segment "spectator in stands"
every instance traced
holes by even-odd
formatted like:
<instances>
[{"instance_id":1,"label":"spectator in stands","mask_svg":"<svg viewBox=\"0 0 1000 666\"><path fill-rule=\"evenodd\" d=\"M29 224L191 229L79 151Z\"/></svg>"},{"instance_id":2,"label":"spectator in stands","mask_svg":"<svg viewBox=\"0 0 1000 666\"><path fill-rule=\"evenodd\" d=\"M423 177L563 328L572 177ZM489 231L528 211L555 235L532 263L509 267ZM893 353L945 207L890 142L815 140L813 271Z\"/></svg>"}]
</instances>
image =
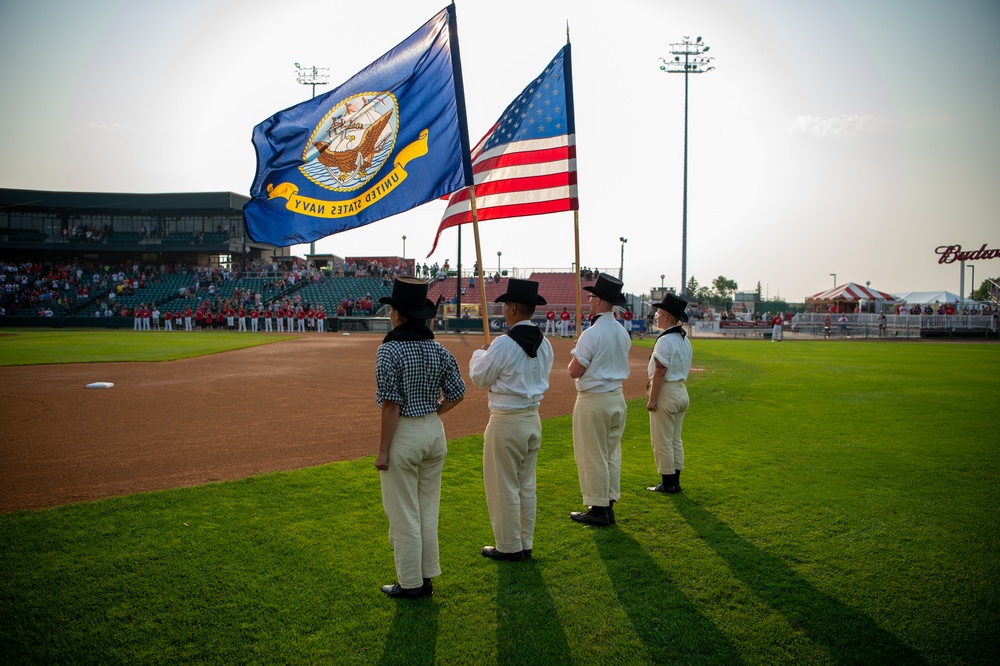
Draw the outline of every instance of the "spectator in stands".
<instances>
[{"instance_id":1,"label":"spectator in stands","mask_svg":"<svg viewBox=\"0 0 1000 666\"><path fill-rule=\"evenodd\" d=\"M390 524L390 542L393 547L397 580L394 584L382 586L382 591L390 597L417 598L432 595L432 578L441 574L437 536L441 477L447 451L444 428L439 417L464 399L465 386L454 357L437 342L425 322L436 314L434 304L427 299L427 283L413 278L396 278L391 296L381 298L380 302L391 306L390 318L393 328L379 347L376 358L376 398L381 410L380 442L375 464L380 473L384 509Z\"/></svg>"}]
</instances>

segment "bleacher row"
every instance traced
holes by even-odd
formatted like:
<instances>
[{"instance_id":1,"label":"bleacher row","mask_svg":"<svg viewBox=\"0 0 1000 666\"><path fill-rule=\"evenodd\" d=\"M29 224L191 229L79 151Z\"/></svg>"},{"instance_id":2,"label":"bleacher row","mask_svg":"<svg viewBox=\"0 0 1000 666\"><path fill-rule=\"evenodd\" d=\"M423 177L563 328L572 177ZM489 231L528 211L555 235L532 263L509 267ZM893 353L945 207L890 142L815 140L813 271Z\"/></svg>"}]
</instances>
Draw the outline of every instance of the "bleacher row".
<instances>
[{"instance_id":1,"label":"bleacher row","mask_svg":"<svg viewBox=\"0 0 1000 666\"><path fill-rule=\"evenodd\" d=\"M196 275L191 274L162 275L158 281L149 281L144 288L136 288L133 293L116 295L116 302L130 310L139 305L156 304L160 309L181 310L188 308L195 309L207 299L230 299L236 289L249 294L261 293L262 304L276 303L297 293L303 302L314 306L321 305L332 316L342 302L350 298L359 299L370 293L375 305L375 312L379 310L378 298L391 295L392 287L378 277L360 277L326 278L316 282L305 280L295 285L276 290L266 288L272 281L266 278L250 277L223 281L216 285L213 295L203 289L195 294ZM576 298L576 277L571 273L534 273L528 278L540 282L539 292L551 306L575 308ZM429 284L428 298L436 303L440 296L446 301L454 300L458 290L458 278L452 277L442 281L434 280ZM85 302L78 303L73 312L57 311L55 315L92 316L107 299L107 294L94 292ZM498 282L486 282L486 302L491 303L507 290L508 278L503 278ZM461 283L465 290L462 299L463 303L479 303L479 286L469 286L468 279L464 278ZM37 311L23 310L19 314L36 316ZM594 280L583 280L583 286L593 285ZM586 293L582 293L581 297L584 303ZM190 290L190 298L183 294Z\"/></svg>"}]
</instances>

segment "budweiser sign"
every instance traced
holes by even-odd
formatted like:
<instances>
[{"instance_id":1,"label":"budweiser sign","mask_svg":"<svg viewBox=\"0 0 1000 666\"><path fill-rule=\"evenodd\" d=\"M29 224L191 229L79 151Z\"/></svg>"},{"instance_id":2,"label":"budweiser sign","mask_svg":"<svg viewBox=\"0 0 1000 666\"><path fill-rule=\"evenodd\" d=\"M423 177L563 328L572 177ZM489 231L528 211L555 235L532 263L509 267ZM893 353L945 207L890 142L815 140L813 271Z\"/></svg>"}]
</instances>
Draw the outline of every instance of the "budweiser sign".
<instances>
[{"instance_id":1,"label":"budweiser sign","mask_svg":"<svg viewBox=\"0 0 1000 666\"><path fill-rule=\"evenodd\" d=\"M988 249L984 243L979 250L962 251L962 245L956 245L940 246L935 250L936 254L940 255L939 264L950 264L956 261L973 261L1000 258L1000 249Z\"/></svg>"}]
</instances>

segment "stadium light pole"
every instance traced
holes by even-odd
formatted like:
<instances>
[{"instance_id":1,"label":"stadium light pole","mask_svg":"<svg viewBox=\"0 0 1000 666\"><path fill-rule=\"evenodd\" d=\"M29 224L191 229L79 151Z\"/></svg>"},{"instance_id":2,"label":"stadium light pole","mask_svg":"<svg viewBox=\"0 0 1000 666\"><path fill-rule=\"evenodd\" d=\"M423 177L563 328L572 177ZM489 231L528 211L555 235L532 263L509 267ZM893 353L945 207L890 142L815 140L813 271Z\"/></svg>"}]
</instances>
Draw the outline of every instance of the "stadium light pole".
<instances>
[{"instance_id":1,"label":"stadium light pole","mask_svg":"<svg viewBox=\"0 0 1000 666\"><path fill-rule=\"evenodd\" d=\"M329 81L329 68L310 66L304 66L297 62L294 63L296 70L296 80L299 84L310 85L312 89L312 97L316 97L316 85L327 85ZM310 254L315 256L315 242L310 242Z\"/></svg>"},{"instance_id":2,"label":"stadium light pole","mask_svg":"<svg viewBox=\"0 0 1000 666\"><path fill-rule=\"evenodd\" d=\"M624 237L620 237L621 247L621 258L619 276L619 280L623 282L624 249L626 242L627 244L627 239Z\"/></svg>"},{"instance_id":3,"label":"stadium light pole","mask_svg":"<svg viewBox=\"0 0 1000 666\"><path fill-rule=\"evenodd\" d=\"M663 274L660 275L661 283L661 293L664 287L664 283L665 275Z\"/></svg>"},{"instance_id":4,"label":"stadium light pole","mask_svg":"<svg viewBox=\"0 0 1000 666\"><path fill-rule=\"evenodd\" d=\"M405 256L406 252L405 251L406 239L406 235L402 235L402 257L405 262Z\"/></svg>"},{"instance_id":5,"label":"stadium light pole","mask_svg":"<svg viewBox=\"0 0 1000 666\"><path fill-rule=\"evenodd\" d=\"M501 258L502 252L498 250L497 254L498 260L498 267L497 274L500 275L501 267Z\"/></svg>"},{"instance_id":6,"label":"stadium light pole","mask_svg":"<svg viewBox=\"0 0 1000 666\"><path fill-rule=\"evenodd\" d=\"M683 74L685 83L684 122L684 140L682 216L682 259L681 296L686 295L687 291L686 262L687 248L687 197L688 161L688 75L705 73L716 69L710 64L714 57L704 57L704 53L708 52L710 47L704 44L700 35L693 43L688 36L684 36L682 42L670 44L670 52L674 57L672 62L661 58L660 70L668 73Z\"/></svg>"}]
</instances>

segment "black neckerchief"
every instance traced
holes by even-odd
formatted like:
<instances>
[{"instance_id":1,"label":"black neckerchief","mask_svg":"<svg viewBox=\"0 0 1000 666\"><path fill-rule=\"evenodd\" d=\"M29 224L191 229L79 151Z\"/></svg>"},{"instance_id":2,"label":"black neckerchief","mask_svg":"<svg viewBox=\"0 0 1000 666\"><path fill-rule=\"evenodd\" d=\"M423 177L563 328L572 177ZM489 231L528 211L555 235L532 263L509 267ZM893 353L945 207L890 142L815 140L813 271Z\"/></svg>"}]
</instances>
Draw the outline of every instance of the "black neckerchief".
<instances>
[{"instance_id":1,"label":"black neckerchief","mask_svg":"<svg viewBox=\"0 0 1000 666\"><path fill-rule=\"evenodd\" d=\"M507 336L520 346L530 358L536 358L538 350L544 337L540 329L535 325L523 325L519 326L515 325L508 330Z\"/></svg>"},{"instance_id":2,"label":"black neckerchief","mask_svg":"<svg viewBox=\"0 0 1000 666\"><path fill-rule=\"evenodd\" d=\"M657 340L665 335L670 334L677 334L679 333L682 337L686 337L686 333L681 325L677 325L667 329L662 332L657 336Z\"/></svg>"},{"instance_id":3,"label":"black neckerchief","mask_svg":"<svg viewBox=\"0 0 1000 666\"><path fill-rule=\"evenodd\" d=\"M384 338L382 343L393 341L418 341L434 339L434 334L426 325L421 322L415 321L407 321L392 329Z\"/></svg>"},{"instance_id":4,"label":"black neckerchief","mask_svg":"<svg viewBox=\"0 0 1000 666\"><path fill-rule=\"evenodd\" d=\"M658 335L656 339L658 341L662 337L669 334L675 334L679 333L682 337L682 338L686 337L686 333L683 329L682 325L678 324L665 330ZM651 352L650 357L651 359L653 356L653 352ZM655 347L655 340L654 345Z\"/></svg>"}]
</instances>

